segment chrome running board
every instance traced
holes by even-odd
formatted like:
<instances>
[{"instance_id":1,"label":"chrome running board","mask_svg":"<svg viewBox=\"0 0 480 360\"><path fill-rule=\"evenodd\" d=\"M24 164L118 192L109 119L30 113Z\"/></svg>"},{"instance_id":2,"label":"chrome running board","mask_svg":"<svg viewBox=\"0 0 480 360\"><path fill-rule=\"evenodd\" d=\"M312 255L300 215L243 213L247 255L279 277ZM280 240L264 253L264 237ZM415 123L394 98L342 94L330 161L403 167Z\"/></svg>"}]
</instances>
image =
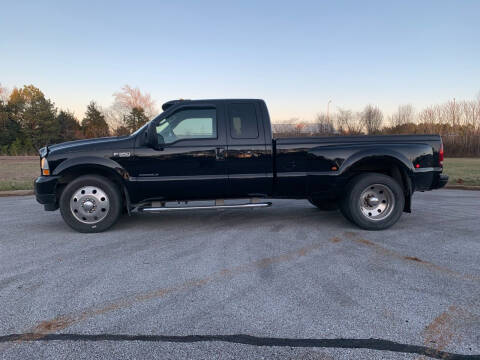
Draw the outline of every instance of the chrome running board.
<instances>
[{"instance_id":1,"label":"chrome running board","mask_svg":"<svg viewBox=\"0 0 480 360\"><path fill-rule=\"evenodd\" d=\"M252 201L249 203L241 204L237 204L227 205L222 202L217 200L215 203L220 205L213 205L191 206L173 206L169 207L165 206L165 203L161 203L162 206L139 206L136 210L140 212L153 213L168 211L193 210L201 210L224 209L255 208L268 207L273 204L270 202L256 202Z\"/></svg>"}]
</instances>

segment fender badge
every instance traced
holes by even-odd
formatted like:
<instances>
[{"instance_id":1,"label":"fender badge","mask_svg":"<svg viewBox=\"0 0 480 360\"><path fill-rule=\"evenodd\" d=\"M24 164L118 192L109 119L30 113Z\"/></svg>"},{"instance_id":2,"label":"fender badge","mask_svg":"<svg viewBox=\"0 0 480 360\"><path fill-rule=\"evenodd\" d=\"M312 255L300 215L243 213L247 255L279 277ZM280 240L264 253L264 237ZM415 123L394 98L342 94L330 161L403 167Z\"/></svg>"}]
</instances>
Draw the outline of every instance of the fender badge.
<instances>
[{"instance_id":1,"label":"fender badge","mask_svg":"<svg viewBox=\"0 0 480 360\"><path fill-rule=\"evenodd\" d=\"M130 157L131 155L131 153L129 152L114 152L113 155L115 157Z\"/></svg>"}]
</instances>

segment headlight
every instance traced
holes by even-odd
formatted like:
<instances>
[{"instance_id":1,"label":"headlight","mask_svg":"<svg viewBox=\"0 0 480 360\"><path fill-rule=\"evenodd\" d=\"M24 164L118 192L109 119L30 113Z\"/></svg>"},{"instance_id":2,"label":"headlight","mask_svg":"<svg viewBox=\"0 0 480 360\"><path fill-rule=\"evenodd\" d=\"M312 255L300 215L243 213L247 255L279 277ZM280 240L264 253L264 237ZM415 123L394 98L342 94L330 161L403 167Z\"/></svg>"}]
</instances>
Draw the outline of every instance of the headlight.
<instances>
[{"instance_id":1,"label":"headlight","mask_svg":"<svg viewBox=\"0 0 480 360\"><path fill-rule=\"evenodd\" d=\"M48 162L46 158L44 156L41 160L41 169L42 175L47 176L51 175L50 174L50 171Z\"/></svg>"}]
</instances>

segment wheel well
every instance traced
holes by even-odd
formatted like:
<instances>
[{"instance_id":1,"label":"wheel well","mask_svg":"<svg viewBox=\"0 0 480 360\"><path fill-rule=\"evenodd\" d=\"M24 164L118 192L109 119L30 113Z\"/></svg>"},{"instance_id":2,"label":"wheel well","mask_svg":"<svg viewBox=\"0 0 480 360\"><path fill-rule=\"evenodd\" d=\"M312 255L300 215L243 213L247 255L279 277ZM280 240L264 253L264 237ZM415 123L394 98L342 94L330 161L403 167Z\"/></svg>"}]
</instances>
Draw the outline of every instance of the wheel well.
<instances>
[{"instance_id":1,"label":"wheel well","mask_svg":"<svg viewBox=\"0 0 480 360\"><path fill-rule=\"evenodd\" d=\"M129 201L128 194L125 187L122 177L117 173L113 170L103 166L85 165L79 165L66 169L59 174L60 178L57 187L57 201L58 201L64 188L66 187L66 185L76 178L80 176L87 175L97 175L102 176L112 181L116 185L117 185L121 193L122 199L128 211L129 208Z\"/></svg>"},{"instance_id":2,"label":"wheel well","mask_svg":"<svg viewBox=\"0 0 480 360\"><path fill-rule=\"evenodd\" d=\"M351 166L348 170L346 175L348 180L361 173L369 172L380 173L391 177L397 181L403 189L405 196L405 203L404 212L411 212L411 205L412 185L410 177L409 178L407 167L401 162L391 157L386 157L377 157L361 160Z\"/></svg>"}]
</instances>

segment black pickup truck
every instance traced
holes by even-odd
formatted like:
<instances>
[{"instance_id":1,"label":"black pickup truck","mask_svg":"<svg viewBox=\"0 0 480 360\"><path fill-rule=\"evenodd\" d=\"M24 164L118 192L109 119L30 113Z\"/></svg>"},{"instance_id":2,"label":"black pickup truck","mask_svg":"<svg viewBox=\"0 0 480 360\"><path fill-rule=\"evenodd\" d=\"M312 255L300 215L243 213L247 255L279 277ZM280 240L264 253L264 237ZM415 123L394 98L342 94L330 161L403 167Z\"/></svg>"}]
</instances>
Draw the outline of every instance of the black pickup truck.
<instances>
[{"instance_id":1,"label":"black pickup truck","mask_svg":"<svg viewBox=\"0 0 480 360\"><path fill-rule=\"evenodd\" d=\"M273 139L268 111L264 101L253 99L224 99L220 100L173 100L162 105L164 112L129 136L92 139L69 142L45 147L40 150L41 164L41 175L35 182L36 199L49 211L60 209L63 218L70 227L81 232L101 232L112 226L123 213L211 209L264 207L272 204L260 199L277 198L306 199L321 210L339 209L347 219L364 229L375 230L388 228L397 222L403 212L411 212L411 197L414 192L442 188L449 178L442 174L443 148L441 137L436 135L302 137Z\"/></svg>"}]
</instances>

